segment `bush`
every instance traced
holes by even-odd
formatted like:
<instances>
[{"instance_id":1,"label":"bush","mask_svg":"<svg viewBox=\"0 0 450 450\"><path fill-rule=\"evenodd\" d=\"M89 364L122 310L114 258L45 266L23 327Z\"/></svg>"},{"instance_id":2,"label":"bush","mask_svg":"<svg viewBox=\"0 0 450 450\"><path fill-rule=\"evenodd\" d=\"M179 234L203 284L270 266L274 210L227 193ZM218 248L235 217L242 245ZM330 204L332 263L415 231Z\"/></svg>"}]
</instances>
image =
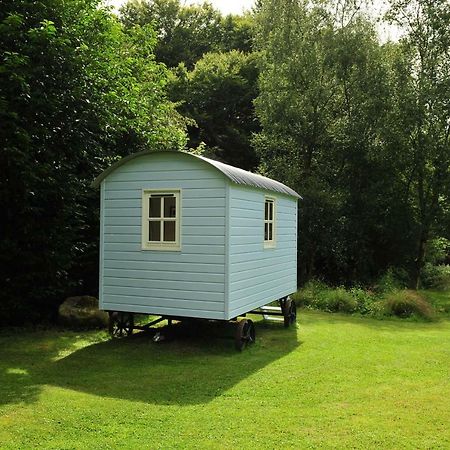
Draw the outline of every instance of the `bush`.
<instances>
[{"instance_id":1,"label":"bush","mask_svg":"<svg viewBox=\"0 0 450 450\"><path fill-rule=\"evenodd\" d=\"M358 308L358 301L352 294L343 287L333 288L318 280L313 280L306 283L304 287L292 296L292 297L298 306L322 310L332 312L343 312L350 313L355 312Z\"/></svg>"},{"instance_id":2,"label":"bush","mask_svg":"<svg viewBox=\"0 0 450 450\"><path fill-rule=\"evenodd\" d=\"M423 287L428 288L433 288L439 290L446 290L450 289L450 265L433 265L429 263L423 268L421 279Z\"/></svg>"},{"instance_id":3,"label":"bush","mask_svg":"<svg viewBox=\"0 0 450 450\"><path fill-rule=\"evenodd\" d=\"M379 279L374 287L375 291L380 294L392 292L406 287L408 283L408 275L406 271L400 268L389 268Z\"/></svg>"},{"instance_id":4,"label":"bush","mask_svg":"<svg viewBox=\"0 0 450 450\"><path fill-rule=\"evenodd\" d=\"M385 315L394 315L403 318L414 316L420 317L428 320L433 318L434 314L434 309L418 292L409 290L399 290L392 292L385 297Z\"/></svg>"},{"instance_id":5,"label":"bush","mask_svg":"<svg viewBox=\"0 0 450 450\"><path fill-rule=\"evenodd\" d=\"M335 312L340 312L351 313L356 311L358 304L351 294L343 287L339 287L337 288L329 288L322 291L319 296L318 300L318 304L319 308L326 311Z\"/></svg>"},{"instance_id":6,"label":"bush","mask_svg":"<svg viewBox=\"0 0 450 450\"><path fill-rule=\"evenodd\" d=\"M373 291L367 290L360 287L352 287L349 291L354 299L356 300L357 304L357 311L364 315L374 313L375 305L378 299Z\"/></svg>"},{"instance_id":7,"label":"bush","mask_svg":"<svg viewBox=\"0 0 450 450\"><path fill-rule=\"evenodd\" d=\"M324 283L318 280L310 280L305 284L303 288L298 291L291 296L296 303L300 307L305 307L318 308L317 300L323 290L328 289L328 286Z\"/></svg>"}]
</instances>

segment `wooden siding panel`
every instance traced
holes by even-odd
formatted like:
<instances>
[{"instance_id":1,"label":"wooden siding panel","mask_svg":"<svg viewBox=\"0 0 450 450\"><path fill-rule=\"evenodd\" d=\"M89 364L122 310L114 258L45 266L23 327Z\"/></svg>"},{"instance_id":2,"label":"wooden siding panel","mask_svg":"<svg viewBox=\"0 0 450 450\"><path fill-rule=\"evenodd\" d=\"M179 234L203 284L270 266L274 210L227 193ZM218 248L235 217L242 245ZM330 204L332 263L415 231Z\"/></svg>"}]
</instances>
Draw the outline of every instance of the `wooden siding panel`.
<instances>
[{"instance_id":1,"label":"wooden siding panel","mask_svg":"<svg viewBox=\"0 0 450 450\"><path fill-rule=\"evenodd\" d=\"M225 252L226 180L221 173L200 160L194 160L182 154L155 154L134 159L120 167L106 178L103 200L104 215L102 226L104 240L102 256L103 286L103 308L121 311L128 311L220 319L224 318L225 304L224 292ZM141 249L141 213L142 189L181 189L181 251L158 251Z\"/></svg>"},{"instance_id":2,"label":"wooden siding panel","mask_svg":"<svg viewBox=\"0 0 450 450\"><path fill-rule=\"evenodd\" d=\"M232 185L230 191L230 208L229 305L228 317L231 318L290 294L297 289L297 199L244 186L236 186ZM264 208L265 194L276 199L276 248L264 248Z\"/></svg>"}]
</instances>

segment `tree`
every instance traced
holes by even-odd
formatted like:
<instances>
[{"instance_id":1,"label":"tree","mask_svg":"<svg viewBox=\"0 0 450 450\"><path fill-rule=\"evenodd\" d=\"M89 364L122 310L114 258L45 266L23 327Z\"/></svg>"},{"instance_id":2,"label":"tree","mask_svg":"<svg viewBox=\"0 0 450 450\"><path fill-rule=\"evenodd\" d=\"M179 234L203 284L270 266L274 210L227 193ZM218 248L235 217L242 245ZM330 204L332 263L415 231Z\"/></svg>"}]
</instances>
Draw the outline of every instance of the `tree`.
<instances>
[{"instance_id":1,"label":"tree","mask_svg":"<svg viewBox=\"0 0 450 450\"><path fill-rule=\"evenodd\" d=\"M224 17L207 2L197 5L182 5L179 0L130 0L121 8L120 13L121 20L127 28L136 25L152 25L156 32L158 41L155 50L156 59L164 63L169 67L175 67L182 62L189 70L193 69L195 63L206 53L234 50L251 51L251 37L252 21L250 16L237 16L231 15Z\"/></svg>"},{"instance_id":2,"label":"tree","mask_svg":"<svg viewBox=\"0 0 450 450\"><path fill-rule=\"evenodd\" d=\"M412 206L416 223L415 234L415 254L412 272L412 287L418 288L422 268L424 264L427 244L440 227L439 223L450 206L450 90L450 4L445 0L395 0L391 2L388 18L402 28L406 33L400 43L393 69L396 88L396 109L392 120L396 122L397 136L390 135L391 149L394 145L406 156L403 161L403 178L408 198Z\"/></svg>"},{"instance_id":3,"label":"tree","mask_svg":"<svg viewBox=\"0 0 450 450\"><path fill-rule=\"evenodd\" d=\"M358 4L347 2L336 9L331 2L319 2L313 8L307 1L272 0L262 3L257 16L257 47L261 53L260 93L256 101L256 110L263 130L255 136L254 143L266 173L287 183L303 195L299 217L300 280L315 276L322 276L335 283L357 281L369 282L393 264L400 264L407 253L408 234L407 230L408 206L395 194L399 185L399 163L385 151L383 139L392 102L387 57L377 38L372 23L360 14Z\"/></svg>"},{"instance_id":4,"label":"tree","mask_svg":"<svg viewBox=\"0 0 450 450\"><path fill-rule=\"evenodd\" d=\"M179 111L196 123L189 127L189 145L194 148L202 144L206 146L208 154L236 166L246 169L254 169L257 163L257 159L250 142L251 134L259 130L254 113L253 102L257 94L257 80L258 74L255 55L234 51L223 53L209 53L197 62L193 70L189 73L183 65L177 68L177 77L172 84L170 91L172 100L180 103Z\"/></svg>"},{"instance_id":5,"label":"tree","mask_svg":"<svg viewBox=\"0 0 450 450\"><path fill-rule=\"evenodd\" d=\"M125 34L117 20L95 0L65 2L58 0L38 3L31 1L3 3L0 15L0 129L2 177L0 181L0 204L3 212L1 221L0 268L3 279L0 304L0 321L16 322L49 316L68 293L87 292L95 293L97 287L98 195L89 186L94 177L115 158L149 146L153 148L180 148L185 142L182 119L165 96L166 69L153 60L154 34L150 28L136 28Z\"/></svg>"}]
</instances>

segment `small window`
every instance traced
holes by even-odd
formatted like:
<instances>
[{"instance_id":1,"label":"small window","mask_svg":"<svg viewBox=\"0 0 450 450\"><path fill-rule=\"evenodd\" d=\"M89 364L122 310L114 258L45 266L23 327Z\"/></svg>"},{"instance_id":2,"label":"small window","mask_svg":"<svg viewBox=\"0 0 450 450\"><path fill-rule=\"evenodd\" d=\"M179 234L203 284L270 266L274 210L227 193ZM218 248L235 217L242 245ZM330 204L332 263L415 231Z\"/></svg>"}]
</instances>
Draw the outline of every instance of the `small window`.
<instances>
[{"instance_id":1,"label":"small window","mask_svg":"<svg viewBox=\"0 0 450 450\"><path fill-rule=\"evenodd\" d=\"M275 199L271 198L266 198L265 201L264 224L264 247L275 247Z\"/></svg>"},{"instance_id":2,"label":"small window","mask_svg":"<svg viewBox=\"0 0 450 450\"><path fill-rule=\"evenodd\" d=\"M180 191L167 191L161 192L159 191L143 190L142 223L142 248L152 250L180 250Z\"/></svg>"}]
</instances>

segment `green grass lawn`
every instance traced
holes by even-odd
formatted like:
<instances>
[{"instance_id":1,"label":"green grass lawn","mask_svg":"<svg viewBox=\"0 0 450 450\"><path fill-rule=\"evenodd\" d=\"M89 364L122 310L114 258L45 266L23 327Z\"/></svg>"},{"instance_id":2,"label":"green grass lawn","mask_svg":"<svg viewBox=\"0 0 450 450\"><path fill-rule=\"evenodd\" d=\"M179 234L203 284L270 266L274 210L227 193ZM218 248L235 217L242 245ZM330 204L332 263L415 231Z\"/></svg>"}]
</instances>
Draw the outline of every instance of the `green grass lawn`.
<instances>
[{"instance_id":1,"label":"green grass lawn","mask_svg":"<svg viewBox=\"0 0 450 450\"><path fill-rule=\"evenodd\" d=\"M84 448L163 448L275 449L284 448L450 448L450 321L445 319L429 323L403 322L399 320L378 320L300 310L298 329L285 329L279 324L257 323L258 343L241 353L235 352L232 341L215 338L191 339L155 344L142 334L118 341L111 341L104 332L24 331L0 334L0 448L29 449L39 447L61 449Z\"/></svg>"}]
</instances>

